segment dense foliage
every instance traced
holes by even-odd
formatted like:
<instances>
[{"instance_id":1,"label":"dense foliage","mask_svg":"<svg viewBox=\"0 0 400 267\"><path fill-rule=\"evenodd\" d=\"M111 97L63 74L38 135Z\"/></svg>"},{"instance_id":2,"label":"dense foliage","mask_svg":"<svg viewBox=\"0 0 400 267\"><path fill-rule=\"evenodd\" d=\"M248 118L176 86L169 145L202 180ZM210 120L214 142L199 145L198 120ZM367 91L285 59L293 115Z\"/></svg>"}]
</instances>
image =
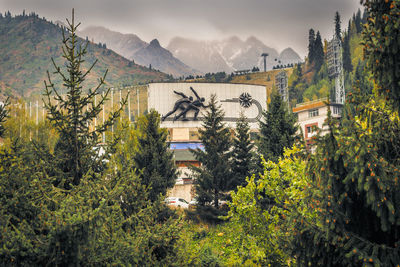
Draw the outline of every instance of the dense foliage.
<instances>
[{"instance_id":1,"label":"dense foliage","mask_svg":"<svg viewBox=\"0 0 400 267\"><path fill-rule=\"evenodd\" d=\"M232 159L231 163L232 167L232 176L236 178L234 178L234 183L233 187L242 186L246 185L246 177L252 176L250 175L255 172L256 164L255 164L257 156L255 154L253 150L254 148L250 135L250 128L246 118L242 113L236 125L236 130L234 134L232 149Z\"/></svg>"},{"instance_id":2,"label":"dense foliage","mask_svg":"<svg viewBox=\"0 0 400 267\"><path fill-rule=\"evenodd\" d=\"M305 64L299 65L294 70L292 74L289 78L289 90L291 105L294 106L299 103L325 98L332 94L334 86L334 80L328 76L328 66L327 61L323 59L326 58L327 42L324 43L322 53L319 57L320 61L317 65L316 60L316 38L314 29L310 29L309 34L308 56ZM367 15L367 10L362 14L360 9L350 20L347 28L340 32L340 39L342 43L342 55L344 74L344 83L346 91L349 92L352 90L352 85L356 84L357 80L361 76L355 77L355 70L360 61L361 68L364 69L365 62L363 60L363 47L360 43L361 39L362 24L366 22L365 16ZM340 20L340 14L336 13L334 18L335 36L338 37L338 30L341 29ZM362 76L368 76L364 74L364 70Z\"/></svg>"},{"instance_id":3,"label":"dense foliage","mask_svg":"<svg viewBox=\"0 0 400 267\"><path fill-rule=\"evenodd\" d=\"M396 108L400 111L400 57L399 48L400 26L400 2L396 0L390 1L378 1L364 1L369 15L363 34L364 45L364 50L368 64L377 84L377 92Z\"/></svg>"},{"instance_id":4,"label":"dense foliage","mask_svg":"<svg viewBox=\"0 0 400 267\"><path fill-rule=\"evenodd\" d=\"M109 127L115 123L115 119L120 115L121 108L115 112L112 112L109 118L100 126L94 126L93 130L90 129L91 123L100 113L105 101L109 94L110 88L101 97L99 103L95 103L95 97L102 88L107 72L106 71L96 87L88 90L88 95L83 95L83 86L88 75L95 65L97 61L92 64L87 71L82 71L82 65L87 52L88 42L84 45L78 43L78 38L76 34L77 27L74 23L74 17L70 23L68 20L68 26L69 34L67 38L63 31L63 57L68 63L65 70L66 76L52 58L55 73L61 77L66 94L66 98L59 94L63 89L56 88L48 71L48 82L45 81L45 95L48 99L45 103L48 113L47 119L52 123L60 136L55 148L53 159L58 167L56 171L58 175L54 184L65 189L70 189L71 186L79 184L83 175L91 169L95 171L101 168L106 157L99 156L99 143L100 137ZM114 146L110 144L107 150L112 150ZM121 107L126 103L122 103Z\"/></svg>"},{"instance_id":5,"label":"dense foliage","mask_svg":"<svg viewBox=\"0 0 400 267\"><path fill-rule=\"evenodd\" d=\"M92 149L96 147L98 134L111 123L105 124L94 129L87 126L100 107L93 105L86 109L86 104L93 104L90 97L95 91L90 91L88 96L82 94L81 82L83 81L80 65L83 59L84 49L76 51L74 44L74 32L76 28L73 19L69 27L69 35L64 43L67 63L67 75L63 77L68 90L66 100L59 99L58 104L48 103L49 120L44 125L31 128L17 105L10 111L18 116L5 123L6 134L0 152L0 264L6 266L36 266L53 265L57 266L82 265L170 265L176 260L174 245L178 236L178 220L165 206L161 200L151 201L147 189L124 158L126 151L119 146L115 147L113 155L102 162L103 169L96 168L97 157L91 158L94 154ZM137 132L128 127L121 136L123 142L130 142L131 131ZM67 163L74 160L71 155L78 157L78 169ZM59 163L66 161L67 171L60 171ZM54 186L58 180L65 181L62 186ZM116 119L117 113L111 120ZM108 146L113 147L112 141Z\"/></svg>"},{"instance_id":6,"label":"dense foliage","mask_svg":"<svg viewBox=\"0 0 400 267\"><path fill-rule=\"evenodd\" d=\"M197 160L201 163L202 167L193 167L194 176L197 181L196 189L199 205L204 207L211 203L216 209L220 205L219 201L224 197L224 193L234 188L235 182L231 174L231 169L229 164L230 158L231 137L229 129L222 122L224 114L220 106L218 106L215 96L212 96L208 106L209 110L206 111L203 121L203 129L199 129L199 137L204 146L204 151L200 149L192 150Z\"/></svg>"},{"instance_id":7,"label":"dense foliage","mask_svg":"<svg viewBox=\"0 0 400 267\"><path fill-rule=\"evenodd\" d=\"M374 23L365 29L366 47L366 57L369 63L368 68L374 75L376 86L373 91L374 95L368 94L366 88L355 88L354 93L349 95L349 103L345 117L339 122L329 119L330 134L320 138L317 144L316 152L309 161L307 174L312 180L312 188L309 192L313 199L308 204L314 208L318 216L316 222L308 222L305 228L296 237L295 247L298 253L298 262L303 265L322 266L395 266L400 260L399 212L396 207L400 205L398 196L399 188L398 180L399 172L399 145L400 121L395 96L388 101L388 96L396 93L390 90L396 90L396 61L388 60L389 56L378 49L370 50L371 42L369 31L381 31ZM385 24L385 10L388 11L389 21L397 21L396 15L388 10L394 9L398 1L374 1L366 3L370 22L380 21ZM398 30L389 26L384 29L388 37L385 44L390 46L389 36L396 36ZM383 75L379 74L382 69L388 71ZM382 85L388 86L386 90L381 90ZM376 63L384 61L384 66ZM358 85L365 84L358 81Z\"/></svg>"},{"instance_id":8,"label":"dense foliage","mask_svg":"<svg viewBox=\"0 0 400 267\"><path fill-rule=\"evenodd\" d=\"M258 144L258 151L266 160L270 160L276 162L283 154L285 148L292 147L298 137L296 133L297 133L296 119L290 110L288 110L288 105L283 101L281 96L277 93L271 94L271 101L268 106L268 110L263 112L262 118L259 123L260 125L260 132Z\"/></svg>"},{"instance_id":9,"label":"dense foliage","mask_svg":"<svg viewBox=\"0 0 400 267\"><path fill-rule=\"evenodd\" d=\"M149 198L153 201L157 200L161 194L166 196L167 189L172 188L175 183L177 176L177 172L176 167L173 161L173 155L169 148L167 141L167 133L166 129L160 129L160 115L154 110L152 110L140 119L138 125L139 130L138 137L138 143L137 150L133 157L134 164L133 166L138 170L138 174L141 179L141 183L147 187L149 191Z\"/></svg>"}]
</instances>

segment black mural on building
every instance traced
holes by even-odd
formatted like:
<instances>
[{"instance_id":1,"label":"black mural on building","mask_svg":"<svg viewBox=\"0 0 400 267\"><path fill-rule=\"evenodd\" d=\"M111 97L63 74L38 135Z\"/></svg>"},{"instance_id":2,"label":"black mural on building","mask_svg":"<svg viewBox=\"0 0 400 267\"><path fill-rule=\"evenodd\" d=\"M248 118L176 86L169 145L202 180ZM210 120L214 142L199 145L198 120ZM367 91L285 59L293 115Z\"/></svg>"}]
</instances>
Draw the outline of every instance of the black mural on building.
<instances>
[{"instance_id":1,"label":"black mural on building","mask_svg":"<svg viewBox=\"0 0 400 267\"><path fill-rule=\"evenodd\" d=\"M182 97L176 101L174 105L174 108L162 117L162 121L175 121L181 118L182 121L197 120L198 115L200 111L200 108L207 108L208 106L204 105L205 98L199 96L195 90L190 86L191 91L195 94L196 100L191 96L187 96L181 92L174 91L175 95L176 94ZM241 94L238 98L235 98L222 100L219 102L237 103L241 106L246 109L250 107L254 104L258 110L258 115L254 118L247 118L247 122L257 122L261 118L262 110L261 104L257 100L252 98L250 94L245 92ZM229 117L225 117L223 121L236 122L239 118ZM187 112L194 110L194 117L187 117ZM180 111L179 114L175 115L174 118L167 118L178 111Z\"/></svg>"},{"instance_id":2,"label":"black mural on building","mask_svg":"<svg viewBox=\"0 0 400 267\"><path fill-rule=\"evenodd\" d=\"M173 121L175 121L182 117L182 121L186 121L189 120L186 116L187 112L194 110L194 115L193 120L197 120L197 117L200 111L200 108L205 108L209 107L204 105L205 98L204 97L200 97L195 90L191 87L190 88L192 92L193 92L196 97L194 101L192 96L187 97L184 93L174 91L174 93L181 96L182 98L176 101L173 110L172 110L162 117L162 121L163 121L168 117L179 110L182 110L179 114L174 117Z\"/></svg>"}]
</instances>

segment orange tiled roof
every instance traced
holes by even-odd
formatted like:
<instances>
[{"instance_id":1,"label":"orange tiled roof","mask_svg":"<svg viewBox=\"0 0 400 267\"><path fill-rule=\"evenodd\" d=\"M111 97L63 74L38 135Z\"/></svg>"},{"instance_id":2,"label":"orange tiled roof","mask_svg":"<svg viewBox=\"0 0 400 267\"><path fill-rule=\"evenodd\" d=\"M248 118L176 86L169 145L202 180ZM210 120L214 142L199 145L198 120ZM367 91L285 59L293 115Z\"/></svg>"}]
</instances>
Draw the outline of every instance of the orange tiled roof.
<instances>
[{"instance_id":1,"label":"orange tiled roof","mask_svg":"<svg viewBox=\"0 0 400 267\"><path fill-rule=\"evenodd\" d=\"M308 104L306 103L303 105L296 107L292 108L294 114L295 113L306 110L313 109L320 107L326 106L325 100L323 100L314 102Z\"/></svg>"}]
</instances>

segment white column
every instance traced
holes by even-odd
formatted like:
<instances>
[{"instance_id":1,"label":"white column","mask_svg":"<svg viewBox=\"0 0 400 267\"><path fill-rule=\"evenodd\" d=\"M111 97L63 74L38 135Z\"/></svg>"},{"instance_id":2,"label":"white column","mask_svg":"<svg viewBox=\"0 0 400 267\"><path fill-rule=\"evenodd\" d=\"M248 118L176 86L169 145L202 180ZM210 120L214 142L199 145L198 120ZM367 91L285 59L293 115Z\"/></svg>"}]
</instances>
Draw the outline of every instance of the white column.
<instances>
[{"instance_id":1,"label":"white column","mask_svg":"<svg viewBox=\"0 0 400 267\"><path fill-rule=\"evenodd\" d=\"M113 111L113 96L114 90L112 87L111 92L111 114ZM113 129L114 131L113 123L112 125L112 129L111 127L112 131L112 135L113 133Z\"/></svg>"},{"instance_id":2,"label":"white column","mask_svg":"<svg viewBox=\"0 0 400 267\"><path fill-rule=\"evenodd\" d=\"M128 90L128 118L129 124L131 121L131 117L130 102L130 90Z\"/></svg>"},{"instance_id":3,"label":"white column","mask_svg":"<svg viewBox=\"0 0 400 267\"><path fill-rule=\"evenodd\" d=\"M38 125L39 119L38 112L39 114L38 103L38 99L36 102L36 125Z\"/></svg>"},{"instance_id":4,"label":"white column","mask_svg":"<svg viewBox=\"0 0 400 267\"><path fill-rule=\"evenodd\" d=\"M89 129L89 122L87 119L86 125ZM90 104L87 104L86 107L86 113L88 113L88 105Z\"/></svg>"},{"instance_id":5,"label":"white column","mask_svg":"<svg viewBox=\"0 0 400 267\"><path fill-rule=\"evenodd\" d=\"M138 86L136 90L137 98L137 103L138 117L140 114L140 109L139 94L139 89Z\"/></svg>"},{"instance_id":6,"label":"white column","mask_svg":"<svg viewBox=\"0 0 400 267\"><path fill-rule=\"evenodd\" d=\"M96 114L94 121L94 125L96 129L97 123L97 115ZM95 94L95 108L97 105L97 94Z\"/></svg>"},{"instance_id":7,"label":"white column","mask_svg":"<svg viewBox=\"0 0 400 267\"><path fill-rule=\"evenodd\" d=\"M121 108L122 94L121 96L122 93L120 88L119 93L119 106L120 110ZM120 116L120 121L122 121L122 116Z\"/></svg>"},{"instance_id":8,"label":"white column","mask_svg":"<svg viewBox=\"0 0 400 267\"><path fill-rule=\"evenodd\" d=\"M36 134L38 138L39 127L38 126L39 118L38 114L39 112L38 105L39 107L38 103L38 99L36 102L36 124L37 128L36 129Z\"/></svg>"},{"instance_id":9,"label":"white column","mask_svg":"<svg viewBox=\"0 0 400 267\"><path fill-rule=\"evenodd\" d=\"M105 118L105 106L103 103L102 116L102 122L104 126ZM105 143L105 132L102 133L103 137L102 139L104 140L101 142ZM102 92L102 96L104 99L104 92Z\"/></svg>"}]
</instances>

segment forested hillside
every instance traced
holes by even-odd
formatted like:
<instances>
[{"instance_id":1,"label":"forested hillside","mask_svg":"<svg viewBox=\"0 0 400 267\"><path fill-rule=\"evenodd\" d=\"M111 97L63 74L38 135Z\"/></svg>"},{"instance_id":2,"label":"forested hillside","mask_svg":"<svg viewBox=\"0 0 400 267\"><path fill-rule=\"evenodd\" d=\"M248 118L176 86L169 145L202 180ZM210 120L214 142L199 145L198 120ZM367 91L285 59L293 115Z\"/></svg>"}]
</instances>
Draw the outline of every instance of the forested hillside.
<instances>
[{"instance_id":1,"label":"forested hillside","mask_svg":"<svg viewBox=\"0 0 400 267\"><path fill-rule=\"evenodd\" d=\"M334 81L328 77L328 64L326 59L327 53L327 45L333 36L329 36L321 37L320 33L310 29L309 34L308 56L305 64L297 65L289 79L289 93L292 106L298 103L314 100L327 97L332 91L334 87ZM341 27L337 28L340 32L340 37L342 41L344 77L345 88L347 93L351 92L354 83L360 76L364 69L365 65L363 61L363 45L361 44L362 38L361 34L363 25L366 21L367 14L358 10L350 20L347 27L340 31ZM341 24L332 20L332 26Z\"/></svg>"},{"instance_id":2,"label":"forested hillside","mask_svg":"<svg viewBox=\"0 0 400 267\"><path fill-rule=\"evenodd\" d=\"M65 60L61 57L62 53L60 40L62 40L62 28L44 19L33 13L29 15L21 14L23 15L12 16L9 12L4 15L0 15L0 88L6 90L1 93L10 96L15 96L15 95L28 97L32 94L37 94L41 93L44 87L43 81L47 78L46 70L53 72L54 68L50 58L52 57L58 65L64 65ZM94 86L98 77L108 69L108 74L106 80L106 86L113 87L165 80L171 77L163 73L140 66L131 61L120 56L102 44L88 43L88 51L83 66L83 70L87 69L97 58L98 62L96 66L87 78L87 85L89 88ZM79 38L79 44L84 44L85 40ZM52 82L60 83L59 79Z\"/></svg>"}]
</instances>

